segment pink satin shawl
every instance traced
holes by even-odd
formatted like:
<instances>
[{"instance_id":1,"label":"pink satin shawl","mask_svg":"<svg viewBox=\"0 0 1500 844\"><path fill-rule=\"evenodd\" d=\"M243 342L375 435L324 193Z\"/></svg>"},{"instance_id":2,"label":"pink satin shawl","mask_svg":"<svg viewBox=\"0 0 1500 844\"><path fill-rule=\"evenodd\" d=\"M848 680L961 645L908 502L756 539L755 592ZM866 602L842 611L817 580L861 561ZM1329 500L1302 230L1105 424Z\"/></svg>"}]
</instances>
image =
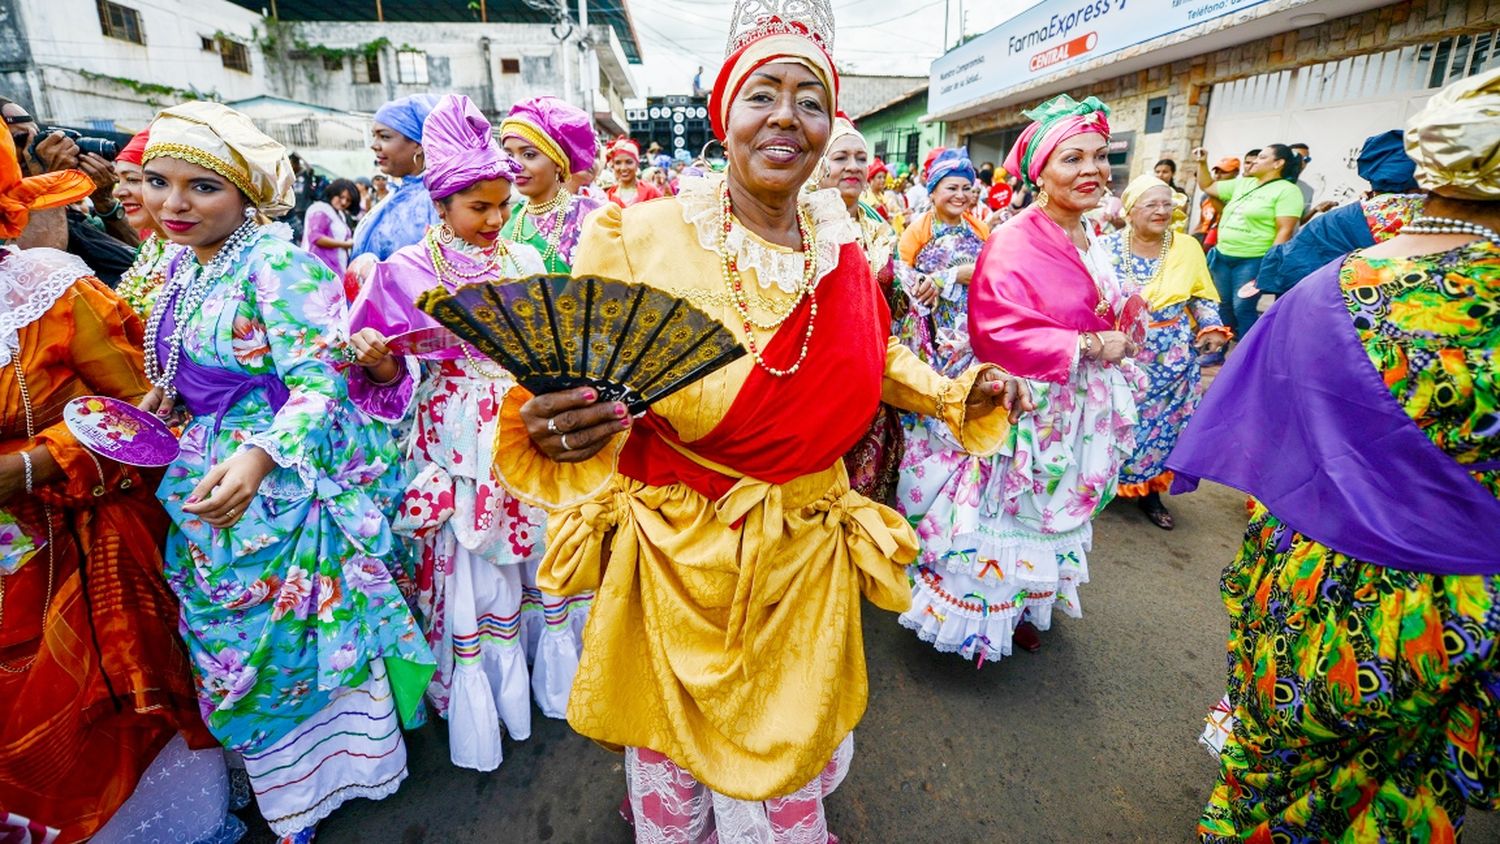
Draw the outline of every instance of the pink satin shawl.
<instances>
[{"instance_id":1,"label":"pink satin shawl","mask_svg":"<svg viewBox=\"0 0 1500 844\"><path fill-rule=\"evenodd\" d=\"M1033 204L999 227L979 254L970 286L969 327L972 348L980 361L997 364L1016 376L1057 383L1067 383L1081 332L1110 331L1112 321L1095 313L1101 297L1075 246L1058 225Z\"/></svg>"}]
</instances>

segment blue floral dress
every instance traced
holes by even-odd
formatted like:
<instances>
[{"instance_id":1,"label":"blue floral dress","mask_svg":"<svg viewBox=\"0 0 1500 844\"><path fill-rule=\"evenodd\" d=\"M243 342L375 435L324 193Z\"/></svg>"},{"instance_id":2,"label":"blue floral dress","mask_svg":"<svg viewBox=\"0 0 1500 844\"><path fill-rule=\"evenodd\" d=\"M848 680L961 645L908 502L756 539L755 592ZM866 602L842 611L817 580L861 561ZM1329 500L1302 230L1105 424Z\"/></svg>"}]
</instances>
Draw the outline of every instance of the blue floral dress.
<instances>
[{"instance_id":1,"label":"blue floral dress","mask_svg":"<svg viewBox=\"0 0 1500 844\"><path fill-rule=\"evenodd\" d=\"M1164 464L1203 396L1203 387L1194 342L1203 331L1222 327L1218 303L1200 297L1152 311L1146 340L1136 359L1148 378L1148 387L1139 401L1135 451L1120 470L1119 494L1130 498L1168 490L1173 477ZM1127 255L1134 263L1131 269L1136 279L1149 279L1154 275L1160 258L1144 258L1132 253L1122 231L1104 239L1113 257L1115 273L1128 277L1124 262Z\"/></svg>"},{"instance_id":2,"label":"blue floral dress","mask_svg":"<svg viewBox=\"0 0 1500 844\"><path fill-rule=\"evenodd\" d=\"M255 389L221 415L192 418L181 435L181 454L169 467L157 494L173 521L165 554L167 578L182 602L182 634L192 658L204 720L223 745L244 755L261 810L275 832L285 836L316 822L349 797L392 794L406 772L395 702L410 716L432 671L433 657L386 564L394 546L388 518L402 485L398 450L388 427L374 424L348 400L344 379L332 367L346 330L346 305L340 282L320 260L271 234L263 232L187 318L183 351L192 362L246 376L273 374L290 394L278 410L263 389ZM239 523L219 531L181 509L210 468L249 446L259 447L276 461Z\"/></svg>"}]
</instances>

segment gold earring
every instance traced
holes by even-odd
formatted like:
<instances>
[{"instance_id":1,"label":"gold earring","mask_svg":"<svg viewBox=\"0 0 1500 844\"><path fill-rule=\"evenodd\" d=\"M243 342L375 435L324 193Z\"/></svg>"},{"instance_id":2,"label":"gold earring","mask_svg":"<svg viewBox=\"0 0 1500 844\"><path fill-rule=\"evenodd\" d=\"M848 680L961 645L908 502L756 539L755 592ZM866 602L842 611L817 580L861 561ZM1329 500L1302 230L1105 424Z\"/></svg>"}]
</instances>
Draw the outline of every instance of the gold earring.
<instances>
[{"instance_id":1,"label":"gold earring","mask_svg":"<svg viewBox=\"0 0 1500 844\"><path fill-rule=\"evenodd\" d=\"M445 245L451 244L456 238L456 234L451 228L445 220L440 226L438 234L438 238L439 242Z\"/></svg>"},{"instance_id":2,"label":"gold earring","mask_svg":"<svg viewBox=\"0 0 1500 844\"><path fill-rule=\"evenodd\" d=\"M1035 201L1036 205L1040 208L1044 208L1048 205L1050 198L1044 188L1040 188Z\"/></svg>"}]
</instances>

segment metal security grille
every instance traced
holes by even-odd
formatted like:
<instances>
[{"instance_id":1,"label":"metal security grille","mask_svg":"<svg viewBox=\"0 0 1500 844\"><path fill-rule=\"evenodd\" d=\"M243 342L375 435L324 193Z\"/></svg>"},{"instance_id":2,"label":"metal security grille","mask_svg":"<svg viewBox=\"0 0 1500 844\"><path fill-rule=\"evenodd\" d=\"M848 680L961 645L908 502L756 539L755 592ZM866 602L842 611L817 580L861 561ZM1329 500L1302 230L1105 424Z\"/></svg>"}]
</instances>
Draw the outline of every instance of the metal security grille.
<instances>
[{"instance_id":1,"label":"metal security grille","mask_svg":"<svg viewBox=\"0 0 1500 844\"><path fill-rule=\"evenodd\" d=\"M1220 115L1269 112L1386 97L1399 93L1415 93L1443 87L1453 81L1500 66L1500 30L1488 33L1454 36L1432 44L1408 47L1245 78L1213 86L1212 107Z\"/></svg>"}]
</instances>

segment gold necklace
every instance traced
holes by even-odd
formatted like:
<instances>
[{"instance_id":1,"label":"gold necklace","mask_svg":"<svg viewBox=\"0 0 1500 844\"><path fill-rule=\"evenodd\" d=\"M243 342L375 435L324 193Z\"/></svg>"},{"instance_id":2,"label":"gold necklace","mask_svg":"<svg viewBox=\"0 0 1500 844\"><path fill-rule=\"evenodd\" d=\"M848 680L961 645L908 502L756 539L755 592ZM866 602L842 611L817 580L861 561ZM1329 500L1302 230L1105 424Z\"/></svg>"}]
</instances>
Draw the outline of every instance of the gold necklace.
<instances>
[{"instance_id":1,"label":"gold necklace","mask_svg":"<svg viewBox=\"0 0 1500 844\"><path fill-rule=\"evenodd\" d=\"M557 257L563 228L563 219L566 215L573 195L564 190L559 189L553 199L534 207L529 201L523 204L516 214L518 218L515 230L516 237L523 237L526 218L528 214L540 218L549 214L553 215L551 230L543 237L546 248L541 255L544 268L549 258ZM533 222L533 227L540 236L541 231L538 223Z\"/></svg>"},{"instance_id":2,"label":"gold necklace","mask_svg":"<svg viewBox=\"0 0 1500 844\"><path fill-rule=\"evenodd\" d=\"M494 248L485 253L487 259L476 272L466 272L454 267L443 255L433 227L428 229L427 236L429 254L434 270L440 284L455 289L463 285L449 282L449 276L470 281L491 277L497 277L503 274L501 262L509 258L513 269L519 269L507 246L504 236L497 238ZM488 368L470 352L467 343L461 343L460 347L466 359L478 374L491 380L497 380L506 377L504 370L499 368Z\"/></svg>"},{"instance_id":3,"label":"gold necklace","mask_svg":"<svg viewBox=\"0 0 1500 844\"><path fill-rule=\"evenodd\" d=\"M769 324L761 324L750 316L749 302L738 267L736 257L727 246L727 240L733 225L732 209L726 181L720 187L720 230L718 244L722 275L735 309L741 318L746 337L746 346L754 361L764 370L775 377L787 377L797 372L806 359L818 309L815 296L816 242L810 219L804 206L799 203L797 210L799 233L804 251L804 271L790 310L778 319ZM779 328L799 307L803 298L809 299L810 308L808 322L798 358L792 366L786 369L774 368L765 360L754 337L754 328L770 331Z\"/></svg>"}]
</instances>

